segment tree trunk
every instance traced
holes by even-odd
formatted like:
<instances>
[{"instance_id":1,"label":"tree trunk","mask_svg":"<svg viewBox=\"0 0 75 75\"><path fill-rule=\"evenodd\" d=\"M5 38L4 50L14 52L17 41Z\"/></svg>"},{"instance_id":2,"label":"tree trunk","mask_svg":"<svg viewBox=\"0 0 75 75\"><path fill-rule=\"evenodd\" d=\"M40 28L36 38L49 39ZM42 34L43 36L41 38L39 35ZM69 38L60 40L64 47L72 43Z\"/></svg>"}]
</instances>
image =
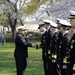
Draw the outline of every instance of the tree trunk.
<instances>
[{"instance_id":1,"label":"tree trunk","mask_svg":"<svg viewBox=\"0 0 75 75\"><path fill-rule=\"evenodd\" d=\"M11 27L12 37L14 40L15 36L16 31L14 26Z\"/></svg>"},{"instance_id":2,"label":"tree trunk","mask_svg":"<svg viewBox=\"0 0 75 75\"><path fill-rule=\"evenodd\" d=\"M12 37L14 40L16 35L16 29L17 19L18 18L14 19L14 23L15 24L11 25Z\"/></svg>"},{"instance_id":3,"label":"tree trunk","mask_svg":"<svg viewBox=\"0 0 75 75\"><path fill-rule=\"evenodd\" d=\"M17 18L16 19L12 19L10 18L10 14L8 14L8 16L9 24L11 28L12 36L13 40L14 40L16 32L16 30Z\"/></svg>"}]
</instances>

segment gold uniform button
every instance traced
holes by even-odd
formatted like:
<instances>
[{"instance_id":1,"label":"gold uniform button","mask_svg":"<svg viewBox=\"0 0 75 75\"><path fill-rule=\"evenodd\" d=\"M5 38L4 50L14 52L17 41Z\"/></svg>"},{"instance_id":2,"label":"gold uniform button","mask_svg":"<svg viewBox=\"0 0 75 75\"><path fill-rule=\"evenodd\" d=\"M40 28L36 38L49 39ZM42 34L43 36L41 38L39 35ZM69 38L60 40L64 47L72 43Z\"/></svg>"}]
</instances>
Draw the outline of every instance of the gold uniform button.
<instances>
[{"instance_id":1,"label":"gold uniform button","mask_svg":"<svg viewBox=\"0 0 75 75\"><path fill-rule=\"evenodd\" d=\"M69 53L69 51L66 52Z\"/></svg>"},{"instance_id":2,"label":"gold uniform button","mask_svg":"<svg viewBox=\"0 0 75 75\"><path fill-rule=\"evenodd\" d=\"M49 49L48 54L50 54L50 50Z\"/></svg>"},{"instance_id":3,"label":"gold uniform button","mask_svg":"<svg viewBox=\"0 0 75 75\"><path fill-rule=\"evenodd\" d=\"M44 40L43 40L44 42L46 41Z\"/></svg>"},{"instance_id":4,"label":"gold uniform button","mask_svg":"<svg viewBox=\"0 0 75 75\"><path fill-rule=\"evenodd\" d=\"M58 47L61 48L61 46Z\"/></svg>"},{"instance_id":5,"label":"gold uniform button","mask_svg":"<svg viewBox=\"0 0 75 75\"><path fill-rule=\"evenodd\" d=\"M69 51L70 53L70 48Z\"/></svg>"},{"instance_id":6,"label":"gold uniform button","mask_svg":"<svg viewBox=\"0 0 75 75\"><path fill-rule=\"evenodd\" d=\"M73 45L71 45L70 48L73 49Z\"/></svg>"}]
</instances>

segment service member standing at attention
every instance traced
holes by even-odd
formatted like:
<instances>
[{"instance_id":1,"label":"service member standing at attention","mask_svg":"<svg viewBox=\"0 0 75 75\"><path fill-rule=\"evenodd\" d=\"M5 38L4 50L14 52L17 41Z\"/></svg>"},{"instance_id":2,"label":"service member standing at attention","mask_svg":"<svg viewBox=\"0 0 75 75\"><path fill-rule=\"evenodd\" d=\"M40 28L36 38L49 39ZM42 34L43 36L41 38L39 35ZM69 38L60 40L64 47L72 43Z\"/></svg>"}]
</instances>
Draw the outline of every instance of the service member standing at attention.
<instances>
[{"instance_id":1,"label":"service member standing at attention","mask_svg":"<svg viewBox=\"0 0 75 75\"><path fill-rule=\"evenodd\" d=\"M45 31L46 36L45 34L46 38L45 37L46 42L46 52L47 60L46 58L47 66L47 75L51 75L51 71L50 73L51 69L51 56L50 51L51 53L50 48L51 39L52 35L50 27L51 27L50 22L50 20L44 20L44 23L47 28L46 33Z\"/></svg>"},{"instance_id":2,"label":"service member standing at attention","mask_svg":"<svg viewBox=\"0 0 75 75\"><path fill-rule=\"evenodd\" d=\"M26 70L27 63L28 51L28 47L35 47L36 49L36 45L34 44L29 43L26 38L23 37L26 36L25 28L22 26L21 25L18 29L18 32L15 39L15 48L14 55L16 64L17 74L18 75L24 75L24 71Z\"/></svg>"},{"instance_id":3,"label":"service member standing at attention","mask_svg":"<svg viewBox=\"0 0 75 75\"><path fill-rule=\"evenodd\" d=\"M42 57L44 66L44 70L45 74L46 75L50 74L48 73L49 69L48 71L49 66L48 59L49 61L49 57L48 50L50 50L50 41L48 40L50 36L51 38L50 31L50 22L49 21L51 20L45 19L44 20L44 26L41 26L39 27L40 31L45 30L43 34L42 33L41 43L42 53Z\"/></svg>"},{"instance_id":4,"label":"service member standing at attention","mask_svg":"<svg viewBox=\"0 0 75 75\"><path fill-rule=\"evenodd\" d=\"M57 44L57 60L56 61L58 69L57 71L60 73L60 64L59 63L60 59L59 46L62 36L62 28L60 22L60 20L63 20L58 18L56 20L58 30L58 34L57 39L58 37Z\"/></svg>"},{"instance_id":5,"label":"service member standing at attention","mask_svg":"<svg viewBox=\"0 0 75 75\"><path fill-rule=\"evenodd\" d=\"M46 66L45 58L45 54L46 52L45 51L46 47L45 46L46 44L45 39L46 37L45 36L46 28L44 27L44 23L39 24L39 27L38 28L42 34L41 39L41 45L40 43L39 48L42 48L42 56L44 69L44 74L47 75Z\"/></svg>"},{"instance_id":6,"label":"service member standing at attention","mask_svg":"<svg viewBox=\"0 0 75 75\"><path fill-rule=\"evenodd\" d=\"M69 35L68 31L71 26L71 25L68 21L64 20L61 20L60 23L62 27L62 35L63 33L59 47L60 53L60 65L61 63L60 67L61 71L61 75L65 75L67 67L67 59L66 59L67 57L66 53L67 54L70 41Z\"/></svg>"},{"instance_id":7,"label":"service member standing at attention","mask_svg":"<svg viewBox=\"0 0 75 75\"><path fill-rule=\"evenodd\" d=\"M51 37L52 35L50 27L50 20L49 19L45 19L44 22L46 30L45 35L45 48L46 46L45 51L46 52L45 55L46 60L45 58L46 65L46 69L47 73L46 75L51 75L52 74L51 71L51 56L50 51L51 53L50 49Z\"/></svg>"},{"instance_id":8,"label":"service member standing at attention","mask_svg":"<svg viewBox=\"0 0 75 75\"><path fill-rule=\"evenodd\" d=\"M51 58L52 64L51 65L52 71L51 69L52 75L58 75L57 70L56 60L57 58L57 41L58 37L57 39L57 33L58 29L57 28L57 24L55 23L51 20L50 22L52 35L51 40L50 46L51 54Z\"/></svg>"},{"instance_id":9,"label":"service member standing at attention","mask_svg":"<svg viewBox=\"0 0 75 75\"><path fill-rule=\"evenodd\" d=\"M73 67L75 63L75 11L70 11L70 17L69 15L70 22L72 27L71 38L69 46L70 54L69 52L70 56L69 54L69 60L68 58L69 64L67 70L67 74L65 75L73 75L73 70L74 68Z\"/></svg>"}]
</instances>

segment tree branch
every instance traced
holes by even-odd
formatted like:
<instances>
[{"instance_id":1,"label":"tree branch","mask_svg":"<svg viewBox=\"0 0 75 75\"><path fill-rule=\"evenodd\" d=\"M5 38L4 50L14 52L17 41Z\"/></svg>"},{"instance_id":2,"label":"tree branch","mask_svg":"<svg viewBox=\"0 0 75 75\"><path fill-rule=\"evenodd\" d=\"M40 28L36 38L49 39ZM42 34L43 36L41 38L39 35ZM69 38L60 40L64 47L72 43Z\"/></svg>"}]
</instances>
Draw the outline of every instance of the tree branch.
<instances>
[{"instance_id":1,"label":"tree branch","mask_svg":"<svg viewBox=\"0 0 75 75\"><path fill-rule=\"evenodd\" d=\"M17 4L18 0L16 0L15 4Z\"/></svg>"},{"instance_id":2,"label":"tree branch","mask_svg":"<svg viewBox=\"0 0 75 75\"><path fill-rule=\"evenodd\" d=\"M19 19L22 26L24 26L24 25L21 19Z\"/></svg>"},{"instance_id":3,"label":"tree branch","mask_svg":"<svg viewBox=\"0 0 75 75\"><path fill-rule=\"evenodd\" d=\"M10 13L8 13L8 18L9 24L11 27L12 23L10 16Z\"/></svg>"},{"instance_id":4,"label":"tree branch","mask_svg":"<svg viewBox=\"0 0 75 75\"><path fill-rule=\"evenodd\" d=\"M21 2L21 0L20 0L20 3L19 5L21 10L24 5L26 1L26 0L24 0L24 2ZM23 3L23 4L22 3ZM21 4L22 4L22 5Z\"/></svg>"},{"instance_id":5,"label":"tree branch","mask_svg":"<svg viewBox=\"0 0 75 75\"><path fill-rule=\"evenodd\" d=\"M47 15L50 16L49 12L46 10Z\"/></svg>"}]
</instances>

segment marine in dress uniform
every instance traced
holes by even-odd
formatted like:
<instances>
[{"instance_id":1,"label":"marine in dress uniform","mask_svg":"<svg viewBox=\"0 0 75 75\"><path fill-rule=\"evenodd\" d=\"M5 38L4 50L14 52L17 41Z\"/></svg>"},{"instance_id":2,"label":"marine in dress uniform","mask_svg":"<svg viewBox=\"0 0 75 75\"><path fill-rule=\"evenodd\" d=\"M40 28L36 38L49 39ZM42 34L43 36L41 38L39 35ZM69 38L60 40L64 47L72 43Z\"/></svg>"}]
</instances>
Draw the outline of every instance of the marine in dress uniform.
<instances>
[{"instance_id":1,"label":"marine in dress uniform","mask_svg":"<svg viewBox=\"0 0 75 75\"><path fill-rule=\"evenodd\" d=\"M73 68L75 63L75 11L70 11L70 16L69 17L72 28L73 31L72 31L70 35L71 35L71 41L70 39L69 50L68 59L69 65L68 63L66 75L73 75L73 72L75 69ZM72 32L73 32L73 33L72 34Z\"/></svg>"},{"instance_id":2,"label":"marine in dress uniform","mask_svg":"<svg viewBox=\"0 0 75 75\"><path fill-rule=\"evenodd\" d=\"M24 75L24 72L26 68L27 64L28 51L28 47L36 47L36 45L28 42L26 38L24 38L24 34L27 34L25 32L25 28L21 26L18 28L18 32L15 39L15 48L14 55L16 64L17 74L18 75Z\"/></svg>"},{"instance_id":3,"label":"marine in dress uniform","mask_svg":"<svg viewBox=\"0 0 75 75\"><path fill-rule=\"evenodd\" d=\"M71 24L65 20L61 20L60 22L62 29L62 34L63 34L59 45L59 49L60 57L59 55L60 61L59 59L60 64L59 62L60 65L61 75L65 75L66 73L67 66L67 62L66 55L67 57L66 53L67 54L70 41L69 37L68 30L71 26Z\"/></svg>"}]
</instances>

